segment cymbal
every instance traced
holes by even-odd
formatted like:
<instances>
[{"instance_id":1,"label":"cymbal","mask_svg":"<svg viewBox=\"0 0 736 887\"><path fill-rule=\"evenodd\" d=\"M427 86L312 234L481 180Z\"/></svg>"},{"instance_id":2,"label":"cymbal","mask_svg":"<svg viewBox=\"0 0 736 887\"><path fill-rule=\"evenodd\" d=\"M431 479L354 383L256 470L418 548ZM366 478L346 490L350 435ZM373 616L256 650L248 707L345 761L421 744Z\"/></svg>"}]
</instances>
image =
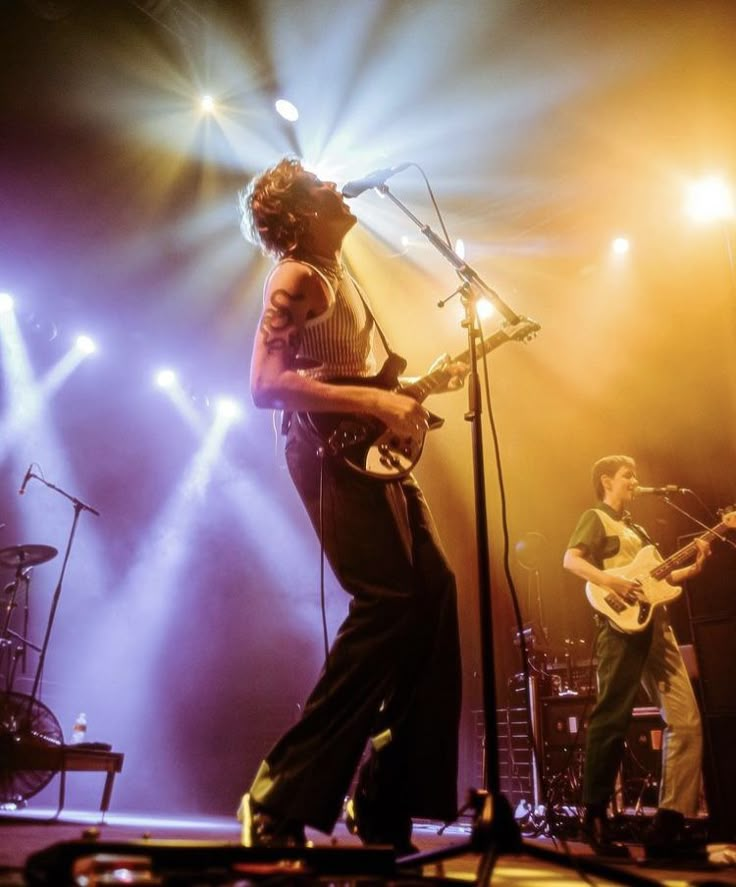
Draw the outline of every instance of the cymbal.
<instances>
[{"instance_id":1,"label":"cymbal","mask_svg":"<svg viewBox=\"0 0 736 887\"><path fill-rule=\"evenodd\" d=\"M14 568L39 565L52 559L58 554L58 550L52 546L37 544L28 544L9 547L0 550L0 565Z\"/></svg>"}]
</instances>

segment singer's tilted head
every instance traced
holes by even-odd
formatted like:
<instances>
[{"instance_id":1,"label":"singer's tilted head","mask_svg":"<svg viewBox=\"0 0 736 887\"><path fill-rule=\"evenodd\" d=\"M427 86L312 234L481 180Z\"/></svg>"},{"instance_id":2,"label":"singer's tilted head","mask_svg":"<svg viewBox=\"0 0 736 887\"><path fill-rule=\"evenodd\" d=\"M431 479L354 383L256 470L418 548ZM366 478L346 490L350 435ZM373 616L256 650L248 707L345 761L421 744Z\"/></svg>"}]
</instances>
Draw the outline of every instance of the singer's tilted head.
<instances>
[{"instance_id":1,"label":"singer's tilted head","mask_svg":"<svg viewBox=\"0 0 736 887\"><path fill-rule=\"evenodd\" d=\"M333 182L324 182L304 168L300 160L293 157L286 157L253 178L239 196L241 215L241 230L246 238L274 258L295 257L339 246L344 236L356 221Z\"/></svg>"}]
</instances>

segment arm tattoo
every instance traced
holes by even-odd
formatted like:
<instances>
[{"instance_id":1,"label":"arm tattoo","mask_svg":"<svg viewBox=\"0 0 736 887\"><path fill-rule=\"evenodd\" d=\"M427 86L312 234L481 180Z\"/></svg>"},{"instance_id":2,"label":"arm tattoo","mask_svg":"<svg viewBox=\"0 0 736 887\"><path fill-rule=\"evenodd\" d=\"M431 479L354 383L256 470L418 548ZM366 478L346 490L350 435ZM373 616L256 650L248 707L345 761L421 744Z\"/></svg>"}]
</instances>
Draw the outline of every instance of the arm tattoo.
<instances>
[{"instance_id":1,"label":"arm tattoo","mask_svg":"<svg viewBox=\"0 0 736 887\"><path fill-rule=\"evenodd\" d=\"M303 302L304 296L300 293L291 293L283 289L277 289L271 294L268 307L264 311L261 327L261 332L266 350L270 354L287 351L290 358L295 357L301 342L301 332L296 323L294 316L294 303Z\"/></svg>"}]
</instances>

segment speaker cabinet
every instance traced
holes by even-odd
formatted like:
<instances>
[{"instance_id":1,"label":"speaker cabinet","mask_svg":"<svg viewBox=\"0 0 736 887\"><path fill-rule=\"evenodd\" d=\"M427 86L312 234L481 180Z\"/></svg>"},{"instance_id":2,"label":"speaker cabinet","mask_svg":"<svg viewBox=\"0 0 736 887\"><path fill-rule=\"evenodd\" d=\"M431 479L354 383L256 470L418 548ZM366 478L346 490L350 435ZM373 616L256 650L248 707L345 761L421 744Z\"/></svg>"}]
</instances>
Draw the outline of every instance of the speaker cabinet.
<instances>
[{"instance_id":1,"label":"speaker cabinet","mask_svg":"<svg viewBox=\"0 0 736 887\"><path fill-rule=\"evenodd\" d=\"M705 791L709 817L709 839L718 842L736 842L736 716L727 716L706 718L703 723L705 748L704 763L704 773Z\"/></svg>"},{"instance_id":2,"label":"speaker cabinet","mask_svg":"<svg viewBox=\"0 0 736 887\"><path fill-rule=\"evenodd\" d=\"M724 542L715 541L712 546L712 552L700 574L686 582L686 589L689 613L692 621L707 620L727 620L736 621L736 549ZM682 537L677 541L680 547L696 537L694 535Z\"/></svg>"},{"instance_id":3,"label":"speaker cabinet","mask_svg":"<svg viewBox=\"0 0 736 887\"><path fill-rule=\"evenodd\" d=\"M736 619L723 619L707 620L703 619L692 623L694 645L697 659L700 691L703 710L706 717L736 716L736 690L732 682L736 673Z\"/></svg>"},{"instance_id":4,"label":"speaker cabinet","mask_svg":"<svg viewBox=\"0 0 736 887\"><path fill-rule=\"evenodd\" d=\"M704 782L709 815L710 840L731 842L736 839L736 715L736 691L732 682L736 671L736 549L723 542L714 542L712 556L707 560L702 573L687 582L686 593L698 670L698 683L703 715L704 747Z\"/></svg>"}]
</instances>

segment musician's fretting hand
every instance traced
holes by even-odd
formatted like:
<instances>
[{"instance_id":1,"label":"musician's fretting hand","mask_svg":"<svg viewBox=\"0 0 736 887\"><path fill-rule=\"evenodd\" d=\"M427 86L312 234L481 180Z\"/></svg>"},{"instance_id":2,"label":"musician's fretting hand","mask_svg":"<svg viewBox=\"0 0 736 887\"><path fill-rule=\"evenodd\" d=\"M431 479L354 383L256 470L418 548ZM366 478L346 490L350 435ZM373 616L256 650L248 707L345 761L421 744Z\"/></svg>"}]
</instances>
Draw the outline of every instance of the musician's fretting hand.
<instances>
[{"instance_id":1,"label":"musician's fretting hand","mask_svg":"<svg viewBox=\"0 0 736 887\"><path fill-rule=\"evenodd\" d=\"M434 361L429 370L430 374L438 370L443 370L449 374L449 378L445 386L437 390L437 394L446 391L451 391L460 389L463 385L469 371L469 367L466 363L452 360L449 354L446 353L441 355Z\"/></svg>"},{"instance_id":2,"label":"musician's fretting hand","mask_svg":"<svg viewBox=\"0 0 736 887\"><path fill-rule=\"evenodd\" d=\"M692 577L700 573L706 560L711 555L711 545L706 539L696 539L695 543L697 551L695 562L689 567L689 577Z\"/></svg>"}]
</instances>

